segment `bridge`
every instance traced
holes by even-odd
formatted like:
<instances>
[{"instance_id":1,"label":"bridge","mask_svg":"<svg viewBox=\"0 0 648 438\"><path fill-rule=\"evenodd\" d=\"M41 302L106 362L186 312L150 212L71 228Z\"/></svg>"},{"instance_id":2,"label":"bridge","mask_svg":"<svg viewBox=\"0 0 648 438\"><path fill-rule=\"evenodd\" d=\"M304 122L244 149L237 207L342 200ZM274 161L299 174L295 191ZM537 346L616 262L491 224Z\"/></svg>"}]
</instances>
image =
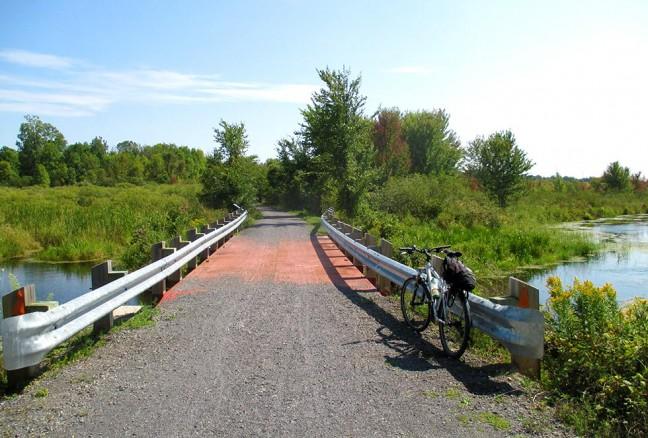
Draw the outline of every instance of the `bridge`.
<instances>
[{"instance_id":1,"label":"bridge","mask_svg":"<svg viewBox=\"0 0 648 438\"><path fill-rule=\"evenodd\" d=\"M197 435L257 436L492 436L493 432L524 433L530 424L541 424L550 433L554 427L534 405L507 364L488 364L473 356L461 361L445 359L434 334L416 335L402 324L398 302L380 293L381 281L356 268L361 254L345 250L332 233L320 235L296 216L266 208L262 218L223 244L210 241L207 229L199 250L171 250L159 245L160 262L139 279L147 290L159 294L157 324L142 330L109 331L104 344L88 358L39 377L18 396L0 401L0 432L9 435L97 435L174 436ZM113 283L124 301L124 292L140 293L121 274L105 269L104 284L91 293L103 294ZM194 257L196 268L168 289L169 272ZM110 317L95 318L95 324L111 325ZM234 215L220 227L237 222ZM48 327L46 333L55 333L58 327ZM103 304L116 298L106 296Z\"/></svg>"}]
</instances>

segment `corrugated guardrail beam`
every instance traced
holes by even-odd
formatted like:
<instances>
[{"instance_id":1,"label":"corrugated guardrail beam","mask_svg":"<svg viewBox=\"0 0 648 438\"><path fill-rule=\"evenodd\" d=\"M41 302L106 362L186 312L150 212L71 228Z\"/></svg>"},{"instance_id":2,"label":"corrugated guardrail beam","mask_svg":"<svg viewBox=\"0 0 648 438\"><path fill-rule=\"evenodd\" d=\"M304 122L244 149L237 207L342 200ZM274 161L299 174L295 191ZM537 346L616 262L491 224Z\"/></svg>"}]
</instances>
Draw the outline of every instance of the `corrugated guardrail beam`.
<instances>
[{"instance_id":1,"label":"corrugated guardrail beam","mask_svg":"<svg viewBox=\"0 0 648 438\"><path fill-rule=\"evenodd\" d=\"M499 341L515 356L536 360L543 358L544 338L544 317L538 310L497 304L470 293L469 302L473 325L491 337ZM354 239L347 230L352 228L346 224L341 224L340 229L328 222L330 211L322 217L322 224L331 238L352 258L384 278L398 285L402 284L408 278L417 274L416 270L363 245Z\"/></svg>"},{"instance_id":2,"label":"corrugated guardrail beam","mask_svg":"<svg viewBox=\"0 0 648 438\"><path fill-rule=\"evenodd\" d=\"M140 269L108 283L77 298L46 312L31 313L7 318L0 321L3 337L3 357L5 369L9 371L25 369L39 364L48 352L86 327L103 318L115 309L144 292L152 288L156 289L169 276L177 276L182 267L199 257L205 257L209 248L235 232L247 218L247 210L238 210L235 214L231 214L226 224L219 228L211 230L208 234L196 233L194 241L184 244L168 255Z\"/></svg>"}]
</instances>

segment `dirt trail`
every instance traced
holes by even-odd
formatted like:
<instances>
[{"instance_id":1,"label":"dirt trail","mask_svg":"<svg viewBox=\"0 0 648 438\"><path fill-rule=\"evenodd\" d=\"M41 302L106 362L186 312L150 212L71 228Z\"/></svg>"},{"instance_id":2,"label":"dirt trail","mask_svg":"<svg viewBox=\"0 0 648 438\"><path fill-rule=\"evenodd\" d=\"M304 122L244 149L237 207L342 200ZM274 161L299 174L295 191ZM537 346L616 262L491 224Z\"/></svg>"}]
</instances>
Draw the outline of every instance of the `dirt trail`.
<instances>
[{"instance_id":1,"label":"dirt trail","mask_svg":"<svg viewBox=\"0 0 648 438\"><path fill-rule=\"evenodd\" d=\"M518 387L515 378L507 376L507 366L482 365L473 360L456 362L444 359L433 336L416 337L400 323L396 302L380 295L326 237L318 236L296 216L265 209L264 218L235 237L166 295L155 327L109 334L107 343L88 358L39 379L16 398L0 402L0 431L7 435L108 436L185 436L189 435L260 436L480 436L527 434L562 435ZM48 388L47 397L35 397L38 388Z\"/></svg>"}]
</instances>

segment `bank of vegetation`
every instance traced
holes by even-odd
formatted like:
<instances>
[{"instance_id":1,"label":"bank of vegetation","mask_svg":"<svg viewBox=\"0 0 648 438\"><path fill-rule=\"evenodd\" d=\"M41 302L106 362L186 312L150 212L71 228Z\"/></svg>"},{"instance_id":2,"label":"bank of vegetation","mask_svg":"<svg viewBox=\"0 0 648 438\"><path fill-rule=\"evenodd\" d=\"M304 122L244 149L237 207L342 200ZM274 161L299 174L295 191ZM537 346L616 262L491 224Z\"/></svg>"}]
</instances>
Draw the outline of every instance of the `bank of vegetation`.
<instances>
[{"instance_id":1,"label":"bank of vegetation","mask_svg":"<svg viewBox=\"0 0 648 438\"><path fill-rule=\"evenodd\" d=\"M37 186L22 188L3 188L0 192L0 258L22 258L27 257L43 261L82 261L112 258L119 261L121 266L132 269L146 264L150 255L150 244L168 239L188 229L222 218L226 210L206 208L200 201L201 186L197 184L178 184L174 185L158 185L103 187L89 185L47 188Z\"/></svg>"}]
</instances>

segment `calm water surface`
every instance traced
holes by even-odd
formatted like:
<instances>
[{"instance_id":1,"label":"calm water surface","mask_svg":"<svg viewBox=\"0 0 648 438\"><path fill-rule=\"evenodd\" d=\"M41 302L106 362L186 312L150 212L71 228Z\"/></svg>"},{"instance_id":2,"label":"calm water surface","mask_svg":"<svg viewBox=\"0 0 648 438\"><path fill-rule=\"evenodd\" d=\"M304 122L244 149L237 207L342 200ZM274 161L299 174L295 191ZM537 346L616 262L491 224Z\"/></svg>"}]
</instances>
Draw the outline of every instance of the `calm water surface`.
<instances>
[{"instance_id":1,"label":"calm water surface","mask_svg":"<svg viewBox=\"0 0 648 438\"><path fill-rule=\"evenodd\" d=\"M617 298L621 303L636 297L648 298L648 215L634 215L601 220L567 224L566 227L575 231L587 232L594 240L605 244L605 251L585 261L564 263L551 269L542 271L531 275L527 282L539 288L541 293L541 302L545 302L548 297L546 281L549 276L558 276L562 281L564 286L572 284L574 278L581 280L590 280L596 285L601 285L607 282L611 283L617 291Z\"/></svg>"},{"instance_id":2,"label":"calm water surface","mask_svg":"<svg viewBox=\"0 0 648 438\"><path fill-rule=\"evenodd\" d=\"M62 303L69 301L90 290L91 286L91 268L94 263L67 263L63 264L37 263L18 261L0 262L0 296L13 290L14 282L9 275L14 275L20 285L35 284L37 300L53 300Z\"/></svg>"}]
</instances>

